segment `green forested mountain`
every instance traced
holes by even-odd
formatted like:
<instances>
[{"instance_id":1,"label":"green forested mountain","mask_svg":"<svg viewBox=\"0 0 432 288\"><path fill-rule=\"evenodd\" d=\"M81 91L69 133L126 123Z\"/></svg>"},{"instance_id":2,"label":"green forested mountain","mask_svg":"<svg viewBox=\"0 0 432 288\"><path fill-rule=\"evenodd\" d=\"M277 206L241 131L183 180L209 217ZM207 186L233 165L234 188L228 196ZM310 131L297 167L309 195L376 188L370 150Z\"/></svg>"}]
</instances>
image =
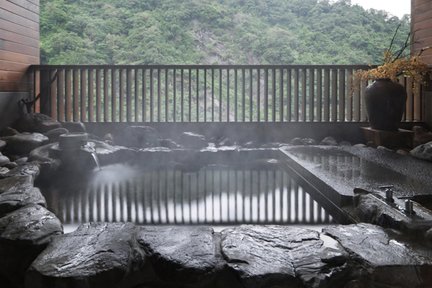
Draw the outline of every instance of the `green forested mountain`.
<instances>
[{"instance_id":1,"label":"green forested mountain","mask_svg":"<svg viewBox=\"0 0 432 288\"><path fill-rule=\"evenodd\" d=\"M397 43L402 44L409 30L409 18L389 17L385 12L372 10L366 11L359 6L350 4L350 0L331 1L325 0L41 0L41 35L42 63L49 64L372 64L379 63L384 49L388 46L398 23L402 23Z\"/></svg>"}]
</instances>

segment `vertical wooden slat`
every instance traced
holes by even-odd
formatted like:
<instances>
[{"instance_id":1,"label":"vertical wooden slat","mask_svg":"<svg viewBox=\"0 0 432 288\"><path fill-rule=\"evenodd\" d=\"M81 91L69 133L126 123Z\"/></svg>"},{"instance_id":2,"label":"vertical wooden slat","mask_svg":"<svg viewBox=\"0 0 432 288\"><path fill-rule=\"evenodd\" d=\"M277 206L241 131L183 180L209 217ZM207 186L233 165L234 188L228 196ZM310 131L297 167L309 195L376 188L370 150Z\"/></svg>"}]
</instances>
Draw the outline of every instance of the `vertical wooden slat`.
<instances>
[{"instance_id":1,"label":"vertical wooden slat","mask_svg":"<svg viewBox=\"0 0 432 288\"><path fill-rule=\"evenodd\" d=\"M90 122L94 122L95 121L94 114L94 69L92 68L90 68L88 74L88 118Z\"/></svg>"},{"instance_id":2,"label":"vertical wooden slat","mask_svg":"<svg viewBox=\"0 0 432 288\"><path fill-rule=\"evenodd\" d=\"M264 118L265 122L268 122L268 109L269 111L268 102L268 97L269 89L268 85L269 80L268 75L268 69L265 69L264 72Z\"/></svg>"},{"instance_id":3,"label":"vertical wooden slat","mask_svg":"<svg viewBox=\"0 0 432 288\"><path fill-rule=\"evenodd\" d=\"M146 74L147 69L142 69L141 74L142 74L141 77L142 93L142 104L141 102L142 108L142 113L141 111L142 117L142 122L146 122L147 120L147 81Z\"/></svg>"},{"instance_id":4,"label":"vertical wooden slat","mask_svg":"<svg viewBox=\"0 0 432 288\"><path fill-rule=\"evenodd\" d=\"M360 113L361 107L361 102L360 95L361 91L360 84L360 80L356 81L353 81L352 83L353 99L352 97L353 107L353 120L357 122L361 121L361 117Z\"/></svg>"},{"instance_id":5,"label":"vertical wooden slat","mask_svg":"<svg viewBox=\"0 0 432 288\"><path fill-rule=\"evenodd\" d=\"M64 84L65 79L64 76L65 70L63 69L59 69L57 73L58 73L57 83L57 87L58 107L58 120L61 121L65 121L65 103Z\"/></svg>"},{"instance_id":6,"label":"vertical wooden slat","mask_svg":"<svg viewBox=\"0 0 432 288\"><path fill-rule=\"evenodd\" d=\"M280 103L279 104L279 122L284 122L284 81L283 83L284 77L284 69L282 68L280 68L279 73L279 99ZM279 210L282 211L282 210L283 209ZM282 220L282 217L281 218Z\"/></svg>"},{"instance_id":7,"label":"vertical wooden slat","mask_svg":"<svg viewBox=\"0 0 432 288\"><path fill-rule=\"evenodd\" d=\"M227 96L227 122L230 122L230 69L226 69L227 76L227 86L226 90Z\"/></svg>"},{"instance_id":8,"label":"vertical wooden slat","mask_svg":"<svg viewBox=\"0 0 432 288\"><path fill-rule=\"evenodd\" d=\"M332 76L331 85L331 120L332 122L336 122L338 117L337 110L338 101L337 96L338 91L337 88L338 79L337 78L337 69L332 69L331 73L332 71L331 78Z\"/></svg>"},{"instance_id":9,"label":"vertical wooden slat","mask_svg":"<svg viewBox=\"0 0 432 288\"><path fill-rule=\"evenodd\" d=\"M316 120L319 122L323 121L322 120L322 70L323 69L319 68L317 70L317 99L316 104L317 102L316 109L317 112L316 117L317 115Z\"/></svg>"},{"instance_id":10,"label":"vertical wooden slat","mask_svg":"<svg viewBox=\"0 0 432 288\"><path fill-rule=\"evenodd\" d=\"M149 102L150 108L150 112L149 110L150 116L150 122L153 122L154 118L153 112L154 112L153 106L154 98L154 93L153 68L150 68L149 80L150 92L150 104Z\"/></svg>"},{"instance_id":11,"label":"vertical wooden slat","mask_svg":"<svg viewBox=\"0 0 432 288\"><path fill-rule=\"evenodd\" d=\"M412 121L414 117L414 106L413 87L413 83L412 78L407 78L406 81L407 81L406 88L407 92L406 109L406 120L408 121Z\"/></svg>"},{"instance_id":12,"label":"vertical wooden slat","mask_svg":"<svg viewBox=\"0 0 432 288\"><path fill-rule=\"evenodd\" d=\"M273 68L272 71L272 122L276 122L276 69Z\"/></svg>"},{"instance_id":13,"label":"vertical wooden slat","mask_svg":"<svg viewBox=\"0 0 432 288\"><path fill-rule=\"evenodd\" d=\"M181 92L181 122L184 122L184 69L181 69L181 80L180 78Z\"/></svg>"},{"instance_id":14,"label":"vertical wooden slat","mask_svg":"<svg viewBox=\"0 0 432 288\"><path fill-rule=\"evenodd\" d=\"M132 78L132 70L129 68L127 68L126 71L126 121L128 122L132 122L132 98L132 92L131 88Z\"/></svg>"},{"instance_id":15,"label":"vertical wooden slat","mask_svg":"<svg viewBox=\"0 0 432 288\"><path fill-rule=\"evenodd\" d=\"M299 120L299 71L296 67L294 70L294 93L293 106L294 104L293 111L294 121L298 122Z\"/></svg>"},{"instance_id":16,"label":"vertical wooden slat","mask_svg":"<svg viewBox=\"0 0 432 288\"><path fill-rule=\"evenodd\" d=\"M286 118L288 122L291 122L292 118L292 102L293 104L292 97L292 72L291 68L288 68L287 71L287 79L286 83L287 87L286 86L287 93L286 91L287 96L287 100L286 103L287 109Z\"/></svg>"},{"instance_id":17,"label":"vertical wooden slat","mask_svg":"<svg viewBox=\"0 0 432 288\"><path fill-rule=\"evenodd\" d=\"M249 109L249 118L250 122L253 122L253 69L251 69L253 68L249 69L249 88L250 92L249 97L250 97Z\"/></svg>"},{"instance_id":18,"label":"vertical wooden slat","mask_svg":"<svg viewBox=\"0 0 432 288\"><path fill-rule=\"evenodd\" d=\"M338 81L338 85L339 111L338 110L339 114L338 120L341 122L345 122L345 103L346 95L345 91L346 87L345 74L345 69L339 69Z\"/></svg>"},{"instance_id":19,"label":"vertical wooden slat","mask_svg":"<svg viewBox=\"0 0 432 288\"><path fill-rule=\"evenodd\" d=\"M103 73L103 86L104 102L104 106L103 113L104 117L103 117L105 122L108 122L109 120L109 88L108 69L106 68L104 68Z\"/></svg>"},{"instance_id":20,"label":"vertical wooden slat","mask_svg":"<svg viewBox=\"0 0 432 288\"><path fill-rule=\"evenodd\" d=\"M190 68L188 71L188 122L191 122L192 120L192 71Z\"/></svg>"},{"instance_id":21,"label":"vertical wooden slat","mask_svg":"<svg viewBox=\"0 0 432 288\"><path fill-rule=\"evenodd\" d=\"M169 122L169 113L168 115L169 107L169 103L168 94L169 90L168 79L168 70L167 67L164 71L165 75L164 74L165 78L165 122Z\"/></svg>"},{"instance_id":22,"label":"vertical wooden slat","mask_svg":"<svg viewBox=\"0 0 432 288\"><path fill-rule=\"evenodd\" d=\"M139 120L139 81L139 70L135 68L134 70L133 68L134 82L134 95L133 100L134 98L133 111L133 120L134 122L138 122Z\"/></svg>"},{"instance_id":23,"label":"vertical wooden slat","mask_svg":"<svg viewBox=\"0 0 432 288\"><path fill-rule=\"evenodd\" d=\"M301 87L302 91L301 96L301 112L302 116L301 118L304 123L307 119L307 77L306 70L304 67L301 71L301 78L302 82Z\"/></svg>"},{"instance_id":24,"label":"vertical wooden slat","mask_svg":"<svg viewBox=\"0 0 432 288\"><path fill-rule=\"evenodd\" d=\"M117 75L116 71L118 71L118 69L114 67L111 70L111 86L112 84L111 91L111 121L113 122L117 122L117 79L116 75Z\"/></svg>"},{"instance_id":25,"label":"vertical wooden slat","mask_svg":"<svg viewBox=\"0 0 432 288\"><path fill-rule=\"evenodd\" d=\"M177 97L177 90L176 92L177 84L176 69L173 69L173 122L176 122L176 113Z\"/></svg>"},{"instance_id":26,"label":"vertical wooden slat","mask_svg":"<svg viewBox=\"0 0 432 288\"><path fill-rule=\"evenodd\" d=\"M58 115L57 110L57 83L56 83L58 80L57 76L58 70L50 70L49 77L50 85L49 89L50 97L50 106L51 104L50 113L51 117L57 120L58 119L57 116Z\"/></svg>"},{"instance_id":27,"label":"vertical wooden slat","mask_svg":"<svg viewBox=\"0 0 432 288\"><path fill-rule=\"evenodd\" d=\"M421 121L422 119L422 111L421 92L421 84L422 83L418 82L414 84L413 91L414 102L413 105L414 106L413 117L412 121Z\"/></svg>"},{"instance_id":28,"label":"vertical wooden slat","mask_svg":"<svg viewBox=\"0 0 432 288\"><path fill-rule=\"evenodd\" d=\"M352 72L353 72L351 68L347 70L346 83L346 119L348 122L352 122L353 118L352 116L353 114L353 99Z\"/></svg>"},{"instance_id":29,"label":"vertical wooden slat","mask_svg":"<svg viewBox=\"0 0 432 288\"><path fill-rule=\"evenodd\" d=\"M315 70L316 69L312 68L307 69L309 70L309 116L308 120L312 122L316 119L315 110Z\"/></svg>"},{"instance_id":30,"label":"vertical wooden slat","mask_svg":"<svg viewBox=\"0 0 432 288\"><path fill-rule=\"evenodd\" d=\"M196 122L198 122L200 121L199 108L199 76L199 69L196 69Z\"/></svg>"},{"instance_id":31,"label":"vertical wooden slat","mask_svg":"<svg viewBox=\"0 0 432 288\"><path fill-rule=\"evenodd\" d=\"M211 72L211 97L212 109L211 107L212 113L211 111L212 116L211 117L213 123L215 120L215 92L214 85L215 83L214 78L214 70L212 67Z\"/></svg>"},{"instance_id":32,"label":"vertical wooden slat","mask_svg":"<svg viewBox=\"0 0 432 288\"><path fill-rule=\"evenodd\" d=\"M222 69L219 69L219 122L222 122L222 106L223 108L222 101Z\"/></svg>"},{"instance_id":33,"label":"vertical wooden slat","mask_svg":"<svg viewBox=\"0 0 432 288\"><path fill-rule=\"evenodd\" d=\"M236 67L234 70L234 106L234 121L237 122L238 122L238 86L238 70Z\"/></svg>"},{"instance_id":34,"label":"vertical wooden slat","mask_svg":"<svg viewBox=\"0 0 432 288\"><path fill-rule=\"evenodd\" d=\"M70 69L66 69L65 74L65 81L66 85L65 89L66 103L66 121L71 121L73 120L72 109L72 73Z\"/></svg>"},{"instance_id":35,"label":"vertical wooden slat","mask_svg":"<svg viewBox=\"0 0 432 288\"><path fill-rule=\"evenodd\" d=\"M204 122L207 122L207 69L204 69Z\"/></svg>"},{"instance_id":36,"label":"vertical wooden slat","mask_svg":"<svg viewBox=\"0 0 432 288\"><path fill-rule=\"evenodd\" d=\"M261 114L260 104L261 84L260 86L261 77L261 73L260 68L257 68L257 110L257 122L259 122L261 121L261 117L260 112Z\"/></svg>"},{"instance_id":37,"label":"vertical wooden slat","mask_svg":"<svg viewBox=\"0 0 432 288\"><path fill-rule=\"evenodd\" d=\"M86 95L87 89L87 82L86 69L81 69L80 82L81 89L80 106L81 110L80 111L80 121L85 122L87 122L87 113L86 109L87 99L87 93Z\"/></svg>"},{"instance_id":38,"label":"vertical wooden slat","mask_svg":"<svg viewBox=\"0 0 432 288\"><path fill-rule=\"evenodd\" d=\"M126 121L128 122L132 122L132 77L132 69L128 68L126 70Z\"/></svg>"},{"instance_id":39,"label":"vertical wooden slat","mask_svg":"<svg viewBox=\"0 0 432 288\"><path fill-rule=\"evenodd\" d=\"M365 104L365 99L364 95L367 84L367 81L361 81L360 88L361 93L360 94L360 99L361 103L360 107L361 113L361 121L366 121L367 117L366 105Z\"/></svg>"},{"instance_id":40,"label":"vertical wooden slat","mask_svg":"<svg viewBox=\"0 0 432 288\"><path fill-rule=\"evenodd\" d=\"M246 117L246 77L245 79L246 75L245 70L246 69L242 68L242 103L242 122L245 122L246 118L245 115Z\"/></svg>"},{"instance_id":41,"label":"vertical wooden slat","mask_svg":"<svg viewBox=\"0 0 432 288\"><path fill-rule=\"evenodd\" d=\"M73 121L79 121L79 69L77 68L75 69L73 69Z\"/></svg>"},{"instance_id":42,"label":"vertical wooden slat","mask_svg":"<svg viewBox=\"0 0 432 288\"><path fill-rule=\"evenodd\" d=\"M329 68L325 68L324 71L324 120L325 122L329 122L330 120L330 70Z\"/></svg>"},{"instance_id":43,"label":"vertical wooden slat","mask_svg":"<svg viewBox=\"0 0 432 288\"><path fill-rule=\"evenodd\" d=\"M101 72L99 68L97 68L96 71L96 120L97 122L101 122L102 117L101 116L102 105L101 102Z\"/></svg>"},{"instance_id":44,"label":"vertical wooden slat","mask_svg":"<svg viewBox=\"0 0 432 288\"><path fill-rule=\"evenodd\" d=\"M157 122L161 122L161 68L157 68Z\"/></svg>"}]
</instances>

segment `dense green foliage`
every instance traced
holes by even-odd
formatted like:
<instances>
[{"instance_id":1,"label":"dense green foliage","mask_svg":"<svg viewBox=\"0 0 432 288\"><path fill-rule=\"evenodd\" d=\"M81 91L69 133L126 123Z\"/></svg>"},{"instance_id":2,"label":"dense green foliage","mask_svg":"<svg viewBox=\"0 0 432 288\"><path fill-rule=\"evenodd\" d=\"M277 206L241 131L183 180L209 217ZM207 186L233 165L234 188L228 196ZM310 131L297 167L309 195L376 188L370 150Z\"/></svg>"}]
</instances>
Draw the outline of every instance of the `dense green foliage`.
<instances>
[{"instance_id":1,"label":"dense green foliage","mask_svg":"<svg viewBox=\"0 0 432 288\"><path fill-rule=\"evenodd\" d=\"M359 6L350 4L350 0L330 1L322 0L166 0L41 0L41 36L42 62L49 64L228 64L374 64L380 62L383 50L387 47L398 24L402 22L397 44L402 44L409 30L409 18L389 17L385 12L373 10L366 11Z\"/></svg>"}]
</instances>

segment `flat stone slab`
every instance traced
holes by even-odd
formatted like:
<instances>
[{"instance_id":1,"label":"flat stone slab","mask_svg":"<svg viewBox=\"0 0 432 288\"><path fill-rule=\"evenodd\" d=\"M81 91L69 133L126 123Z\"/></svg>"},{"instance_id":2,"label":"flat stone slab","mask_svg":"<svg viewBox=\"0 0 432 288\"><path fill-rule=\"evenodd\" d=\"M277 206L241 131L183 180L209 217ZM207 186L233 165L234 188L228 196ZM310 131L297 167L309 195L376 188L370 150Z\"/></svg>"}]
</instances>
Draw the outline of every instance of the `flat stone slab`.
<instances>
[{"instance_id":1,"label":"flat stone slab","mask_svg":"<svg viewBox=\"0 0 432 288\"><path fill-rule=\"evenodd\" d=\"M306 229L293 227L271 226L241 226L234 228L221 231L221 245L222 253L229 266L237 272L244 287L302 287L301 280L297 278L294 258L306 251L310 254L317 254L323 244L318 232Z\"/></svg>"},{"instance_id":2,"label":"flat stone slab","mask_svg":"<svg viewBox=\"0 0 432 288\"><path fill-rule=\"evenodd\" d=\"M15 176L13 177L9 177L4 179L0 179L0 217L4 216L8 213L30 204L37 204L41 206L46 206L46 200L42 195L39 189L33 186L33 181L31 176Z\"/></svg>"},{"instance_id":3,"label":"flat stone slab","mask_svg":"<svg viewBox=\"0 0 432 288\"><path fill-rule=\"evenodd\" d=\"M48 244L54 235L58 235L63 233L63 228L58 218L51 212L45 208L38 205L29 205L12 212L0 219L0 274L7 278L17 286L22 287L24 283L24 274L30 264L37 256Z\"/></svg>"},{"instance_id":4,"label":"flat stone slab","mask_svg":"<svg viewBox=\"0 0 432 288\"><path fill-rule=\"evenodd\" d=\"M48 247L40 254L30 267L26 277L26 287L133 287L138 283L143 283L145 278L152 273L145 273L146 257L136 241L136 226L130 223L91 223L81 225L77 230L71 233L55 237Z\"/></svg>"},{"instance_id":5,"label":"flat stone slab","mask_svg":"<svg viewBox=\"0 0 432 288\"><path fill-rule=\"evenodd\" d=\"M147 226L140 229L137 237L138 241L143 249L150 258L153 266L160 279L164 282L168 282L175 283L179 286L197 284L204 286L208 283L213 281L218 271L222 269L223 265L221 257L216 254L217 248L214 240L213 229L209 227L177 227L173 226L169 227L155 227Z\"/></svg>"},{"instance_id":6,"label":"flat stone slab","mask_svg":"<svg viewBox=\"0 0 432 288\"><path fill-rule=\"evenodd\" d=\"M367 281L374 285L384 284L389 286L378 286L381 287L428 287L423 285L432 283L432 250L400 236L392 230L385 230L384 228L370 224L363 223L361 224L344 226L340 225L326 228L322 231L326 234L334 238L347 250L350 255L351 259L360 264L358 269L366 269Z\"/></svg>"}]
</instances>

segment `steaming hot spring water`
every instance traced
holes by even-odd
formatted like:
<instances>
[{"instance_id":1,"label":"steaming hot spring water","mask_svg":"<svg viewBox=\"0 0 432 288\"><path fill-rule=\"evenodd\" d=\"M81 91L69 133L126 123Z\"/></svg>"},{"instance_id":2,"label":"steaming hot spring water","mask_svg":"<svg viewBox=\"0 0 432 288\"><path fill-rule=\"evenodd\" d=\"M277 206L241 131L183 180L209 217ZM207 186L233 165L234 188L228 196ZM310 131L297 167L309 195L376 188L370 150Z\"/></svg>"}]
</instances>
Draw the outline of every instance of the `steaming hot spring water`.
<instances>
[{"instance_id":1,"label":"steaming hot spring water","mask_svg":"<svg viewBox=\"0 0 432 288\"><path fill-rule=\"evenodd\" d=\"M261 224L306 225L316 229L323 225L335 222L331 205L319 203L312 191L299 184L289 171L276 159L262 158L254 152L245 152L240 155L221 152L206 154L195 152L186 158L183 151L173 152L174 157L168 157L162 152L153 152L151 157L141 157L114 164L97 167L84 173L75 172L61 173L42 189L46 198L49 209L55 213L62 222L66 233L75 230L79 224L89 222L132 222L143 225L156 224L180 225L203 224L215 226L223 226L243 224ZM92 145L86 147L97 161Z\"/></svg>"}]
</instances>

